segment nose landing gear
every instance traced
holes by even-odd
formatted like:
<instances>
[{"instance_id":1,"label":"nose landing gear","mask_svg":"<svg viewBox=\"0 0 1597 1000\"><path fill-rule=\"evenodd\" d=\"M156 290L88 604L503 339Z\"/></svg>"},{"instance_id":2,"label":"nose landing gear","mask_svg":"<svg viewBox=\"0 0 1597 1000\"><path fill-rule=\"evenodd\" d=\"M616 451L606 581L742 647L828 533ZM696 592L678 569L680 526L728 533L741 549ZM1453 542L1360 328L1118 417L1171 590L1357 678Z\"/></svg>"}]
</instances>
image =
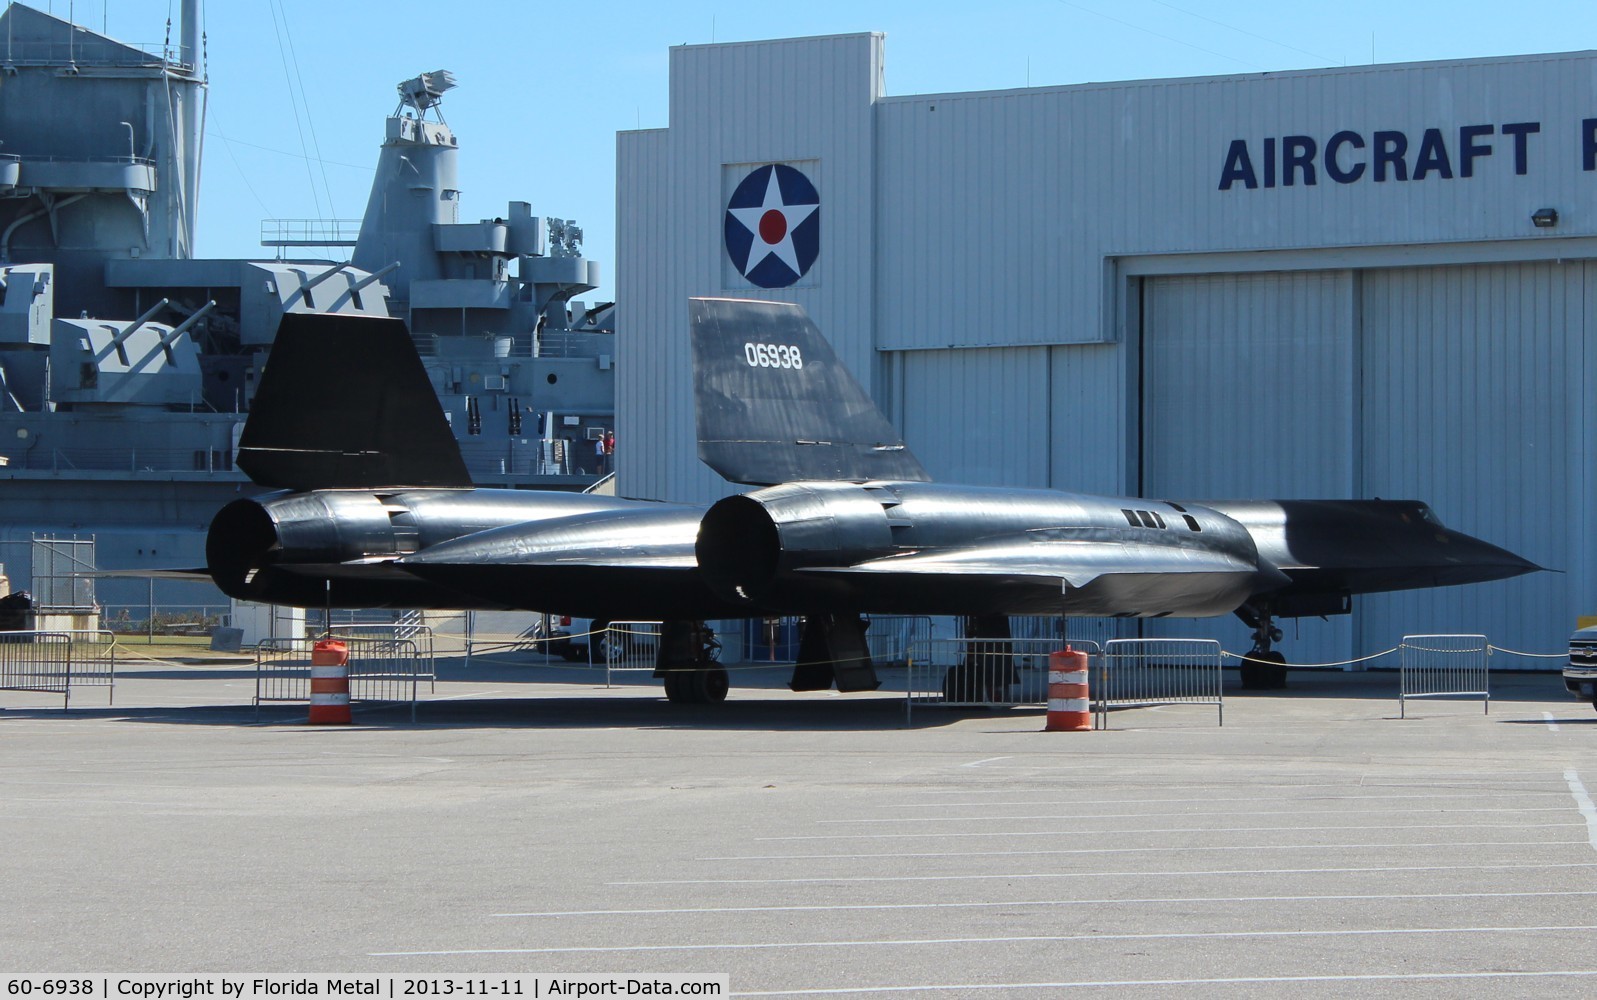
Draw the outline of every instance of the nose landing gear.
<instances>
[{"instance_id":1,"label":"nose landing gear","mask_svg":"<svg viewBox=\"0 0 1597 1000\"><path fill-rule=\"evenodd\" d=\"M1284 655L1271 648L1284 637L1282 631L1274 625L1272 611L1268 605L1245 605L1235 612L1243 622L1253 629L1254 645L1241 661L1240 670L1242 687L1247 690L1278 690L1286 687L1287 665Z\"/></svg>"}]
</instances>

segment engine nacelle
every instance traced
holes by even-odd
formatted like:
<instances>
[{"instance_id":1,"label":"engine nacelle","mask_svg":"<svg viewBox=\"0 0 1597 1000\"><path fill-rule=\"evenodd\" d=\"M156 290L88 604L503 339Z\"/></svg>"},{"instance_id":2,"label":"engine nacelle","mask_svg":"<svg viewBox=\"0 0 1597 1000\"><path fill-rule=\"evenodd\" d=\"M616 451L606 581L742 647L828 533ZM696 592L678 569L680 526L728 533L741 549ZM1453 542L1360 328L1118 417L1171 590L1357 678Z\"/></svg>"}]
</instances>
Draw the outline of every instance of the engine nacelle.
<instances>
[{"instance_id":1,"label":"engine nacelle","mask_svg":"<svg viewBox=\"0 0 1597 1000\"><path fill-rule=\"evenodd\" d=\"M408 510L392 508L374 493L321 491L315 493L237 500L224 507L213 519L207 538L207 562L217 586L231 597L260 601L275 596L256 576L276 566L343 563L391 558L414 550L415 528L406 523Z\"/></svg>"},{"instance_id":2,"label":"engine nacelle","mask_svg":"<svg viewBox=\"0 0 1597 1000\"><path fill-rule=\"evenodd\" d=\"M814 586L792 571L821 566L846 566L893 552L893 528L882 502L868 488L849 483L788 483L721 500L712 506L701 521L695 549L699 567L712 591L725 600L755 605L779 592L787 602Z\"/></svg>"},{"instance_id":3,"label":"engine nacelle","mask_svg":"<svg viewBox=\"0 0 1597 1000\"><path fill-rule=\"evenodd\" d=\"M271 495L235 501L222 509L213 519L206 546L208 566L219 589L238 599L297 606L447 608L500 606L420 580L394 564L394 560L434 545L486 530L584 514L631 509L635 502L603 496L552 491L440 489L395 491L329 490Z\"/></svg>"}]
</instances>

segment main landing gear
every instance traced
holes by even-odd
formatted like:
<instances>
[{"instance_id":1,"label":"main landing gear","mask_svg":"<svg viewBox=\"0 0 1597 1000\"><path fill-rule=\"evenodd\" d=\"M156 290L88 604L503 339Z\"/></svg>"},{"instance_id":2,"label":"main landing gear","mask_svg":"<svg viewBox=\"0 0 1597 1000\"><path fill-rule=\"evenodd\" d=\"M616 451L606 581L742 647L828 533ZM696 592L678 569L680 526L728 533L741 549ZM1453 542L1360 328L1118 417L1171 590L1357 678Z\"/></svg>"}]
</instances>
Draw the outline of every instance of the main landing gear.
<instances>
[{"instance_id":1,"label":"main landing gear","mask_svg":"<svg viewBox=\"0 0 1597 1000\"><path fill-rule=\"evenodd\" d=\"M1268 605L1244 605L1234 613L1254 631L1254 645L1241 662L1240 669L1242 687L1247 690L1273 690L1286 688L1287 662L1283 655L1271 647L1283 638L1283 632L1274 625L1272 611Z\"/></svg>"},{"instance_id":2,"label":"main landing gear","mask_svg":"<svg viewBox=\"0 0 1597 1000\"><path fill-rule=\"evenodd\" d=\"M868 623L856 614L806 616L802 627L799 654L789 686L794 691L827 690L835 685L839 692L875 691L881 683L876 674L866 639Z\"/></svg>"},{"instance_id":3,"label":"main landing gear","mask_svg":"<svg viewBox=\"0 0 1597 1000\"><path fill-rule=\"evenodd\" d=\"M728 671L716 662L721 647L712 630L701 621L678 621L662 622L654 676L663 679L667 700L674 703L709 704L725 701L729 688Z\"/></svg>"},{"instance_id":4,"label":"main landing gear","mask_svg":"<svg viewBox=\"0 0 1597 1000\"><path fill-rule=\"evenodd\" d=\"M1004 615L978 615L964 617L962 625L967 640L960 661L947 669L944 679L943 692L945 701L952 703L969 703L1004 702L1008 700L1011 687L1019 681L1010 643L1011 631L1009 617ZM996 640L991 642L976 641L981 639Z\"/></svg>"}]
</instances>

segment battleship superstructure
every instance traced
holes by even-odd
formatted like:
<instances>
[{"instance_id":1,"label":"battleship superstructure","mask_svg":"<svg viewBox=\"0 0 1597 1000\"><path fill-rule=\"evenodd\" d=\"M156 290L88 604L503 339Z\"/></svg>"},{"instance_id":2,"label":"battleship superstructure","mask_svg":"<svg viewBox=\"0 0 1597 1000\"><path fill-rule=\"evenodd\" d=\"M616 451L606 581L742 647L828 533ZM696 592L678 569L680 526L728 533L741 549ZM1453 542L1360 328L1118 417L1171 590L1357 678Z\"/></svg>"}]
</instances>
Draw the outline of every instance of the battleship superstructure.
<instances>
[{"instance_id":1,"label":"battleship superstructure","mask_svg":"<svg viewBox=\"0 0 1597 1000\"><path fill-rule=\"evenodd\" d=\"M368 207L355 240L326 222L268 224L263 242L278 249L348 247L350 259L196 259L194 241L206 99L206 74L197 0L183 0L178 39L149 52L16 2L0 14L0 558L12 579L27 579L27 539L36 534L95 534L102 569L202 564L204 528L220 505L255 488L232 465L235 443L282 314L302 312L391 315L407 320L477 483L532 488L584 488L599 479L593 441L614 424L610 307L587 311L571 299L598 286L596 263L581 257L581 231L570 220L537 218L528 202L511 202L503 217L462 224L456 171L459 147L438 106L454 80L442 70L401 83L399 108L388 120Z\"/></svg>"}]
</instances>

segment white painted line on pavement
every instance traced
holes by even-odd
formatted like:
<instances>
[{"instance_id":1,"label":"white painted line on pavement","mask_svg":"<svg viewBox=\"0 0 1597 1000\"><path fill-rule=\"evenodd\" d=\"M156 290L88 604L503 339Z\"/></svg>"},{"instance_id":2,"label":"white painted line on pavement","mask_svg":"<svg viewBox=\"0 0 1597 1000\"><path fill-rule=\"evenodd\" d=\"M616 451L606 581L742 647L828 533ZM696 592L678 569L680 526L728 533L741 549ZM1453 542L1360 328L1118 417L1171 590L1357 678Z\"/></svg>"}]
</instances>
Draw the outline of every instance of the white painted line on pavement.
<instances>
[{"instance_id":1,"label":"white painted line on pavement","mask_svg":"<svg viewBox=\"0 0 1597 1000\"><path fill-rule=\"evenodd\" d=\"M816 877L717 879L639 880L612 881L604 884L613 886L793 884L1021 880L1099 878L1164 878L1220 876L1333 874L1373 874L1407 872L1511 870L1518 871L1597 868L1597 862L1516 864L1514 863L1467 865L1393 866L1277 869L1244 869L1177 871L1061 872L1034 872L948 875Z\"/></svg>"},{"instance_id":2,"label":"white painted line on pavement","mask_svg":"<svg viewBox=\"0 0 1597 1000\"><path fill-rule=\"evenodd\" d=\"M1137 829L1097 829L1093 831L1061 831L1057 828L1046 831L991 831L950 833L946 832L921 832L917 834L793 834L786 837L755 837L754 843L772 843L790 840L912 840L933 837L938 840L951 840L966 837L1086 837L1099 834L1243 834L1266 831L1337 831L1341 829L1525 829L1543 826L1568 826L1568 823L1411 823L1383 826L1245 826L1141 827ZM1556 810L1525 810L1525 812L1569 812L1567 805ZM993 819L1011 819L1015 816L993 816Z\"/></svg>"},{"instance_id":3,"label":"white painted line on pavement","mask_svg":"<svg viewBox=\"0 0 1597 1000\"><path fill-rule=\"evenodd\" d=\"M960 806L987 807L1093 806L1108 805L1127 806L1149 804L1192 803L1257 802L1261 796L1225 797L1204 796L1196 797L1167 798L1043 800L1004 802L976 801L967 803L939 802L873 802L865 804L878 808L931 809L956 808ZM1422 799L1478 799L1481 791L1473 791L1427 794L1309 796L1299 800L1306 804L1318 804L1328 802L1348 802L1359 803L1386 801L1404 803ZM1545 790L1515 791L1514 795L1564 795L1565 789L1550 789Z\"/></svg>"},{"instance_id":4,"label":"white painted line on pavement","mask_svg":"<svg viewBox=\"0 0 1597 1000\"><path fill-rule=\"evenodd\" d=\"M1149 813L1081 814L1068 813L1009 816L976 815L958 816L923 816L856 819L833 819L817 820L815 825L873 825L958 822L1089 820L1110 819L1149 819ZM1471 815L1486 812L1511 812L1515 813L1563 811L1567 806L1548 807L1414 810L1410 809L1349 809L1279 810L1223 810L1211 812L1184 812L1185 817L1213 816L1218 817L1244 816L1307 815L1348 815L1373 812L1387 812L1398 811L1406 813L1439 812L1465 812Z\"/></svg>"},{"instance_id":5,"label":"white painted line on pavement","mask_svg":"<svg viewBox=\"0 0 1597 1000\"><path fill-rule=\"evenodd\" d=\"M1247 844L1239 845L1119 848L1081 848L998 851L784 855L699 857L694 860L702 862L894 859L955 858L1028 856L1080 855L1231 851L1351 850L1366 849L1427 849L1450 848L1571 846L1585 844L1585 840L1567 841L1537 841L1498 842L1382 843L1267 845ZM1543 824L1543 826L1586 826L1582 823Z\"/></svg>"},{"instance_id":6,"label":"white painted line on pavement","mask_svg":"<svg viewBox=\"0 0 1597 1000\"><path fill-rule=\"evenodd\" d=\"M1212 897L1084 898L961 902L709 907L510 912L489 914L498 918L563 918L587 916L632 916L772 912L810 912L1023 907L1053 907L1099 905L1151 905L1256 902L1329 902L1342 901L1486 899L1531 897L1594 896L1597 890L1556 890L1552 891L1385 894L1295 895Z\"/></svg>"},{"instance_id":7,"label":"white painted line on pavement","mask_svg":"<svg viewBox=\"0 0 1597 1000\"><path fill-rule=\"evenodd\" d=\"M1012 759L1012 757L1004 756L994 757L963 764L959 766L967 768L973 768L998 761Z\"/></svg>"},{"instance_id":8,"label":"white painted line on pavement","mask_svg":"<svg viewBox=\"0 0 1597 1000\"><path fill-rule=\"evenodd\" d=\"M1589 842L1593 848L1597 850L1597 809L1580 779L1576 770L1568 768L1565 772L1565 777L1580 812L1585 819L1589 833Z\"/></svg>"},{"instance_id":9,"label":"white painted line on pavement","mask_svg":"<svg viewBox=\"0 0 1597 1000\"><path fill-rule=\"evenodd\" d=\"M929 985L825 988L796 990L739 992L731 995L742 997L806 996L944 991L1057 990L1070 988L1223 985L1329 982L1379 982L1588 977L1597 976L1597 970L1548 970L1544 971L1506 971L1438 973L1364 974L1226 978L1018 983L937 984Z\"/></svg>"},{"instance_id":10,"label":"white painted line on pavement","mask_svg":"<svg viewBox=\"0 0 1597 1000\"><path fill-rule=\"evenodd\" d=\"M1285 938L1360 937L1571 932L1595 931L1597 925L1551 925L1547 926L1506 926L1413 928L1217 931L1141 934L1022 935L1024 936L812 941L787 941L693 944L594 945L584 946L429 950L367 953L372 957L404 957L500 954L564 954L685 951L724 951L809 948L905 947L987 944L1199 940Z\"/></svg>"}]
</instances>

